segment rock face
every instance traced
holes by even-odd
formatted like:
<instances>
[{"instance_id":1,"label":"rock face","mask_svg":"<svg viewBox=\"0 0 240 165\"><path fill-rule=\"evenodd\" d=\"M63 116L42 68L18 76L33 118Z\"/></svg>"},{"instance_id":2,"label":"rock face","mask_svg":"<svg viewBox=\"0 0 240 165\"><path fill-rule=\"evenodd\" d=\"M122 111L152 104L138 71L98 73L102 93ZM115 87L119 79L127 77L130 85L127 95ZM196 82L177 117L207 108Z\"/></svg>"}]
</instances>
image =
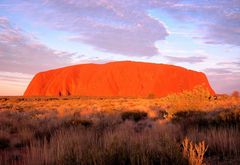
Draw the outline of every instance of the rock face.
<instances>
[{"instance_id":1,"label":"rock face","mask_svg":"<svg viewBox=\"0 0 240 165\"><path fill-rule=\"evenodd\" d=\"M123 61L119 62L112 62L104 64L83 64L61 68L38 73L35 76L30 83L23 96L65 96L69 95L86 96L146 96L150 95L161 96L165 96L169 94L193 89L195 86L200 85L204 86L211 94L215 94L208 82L207 78L204 73L193 71L180 67L171 65L148 63L140 62Z\"/></svg>"}]
</instances>

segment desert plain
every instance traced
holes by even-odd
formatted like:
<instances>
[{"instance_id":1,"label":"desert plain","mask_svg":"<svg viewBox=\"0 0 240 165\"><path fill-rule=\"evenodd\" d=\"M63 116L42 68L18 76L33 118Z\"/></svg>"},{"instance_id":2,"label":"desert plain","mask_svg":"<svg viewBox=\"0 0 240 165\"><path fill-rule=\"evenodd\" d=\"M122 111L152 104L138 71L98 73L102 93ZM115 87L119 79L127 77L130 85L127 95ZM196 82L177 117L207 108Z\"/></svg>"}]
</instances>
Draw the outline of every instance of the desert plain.
<instances>
[{"instance_id":1,"label":"desert plain","mask_svg":"<svg viewBox=\"0 0 240 165\"><path fill-rule=\"evenodd\" d=\"M11 164L14 165L48 164L52 165L69 164L160 164L189 164L193 165L208 164L240 164L240 99L238 91L231 95L221 95L211 96L209 92L199 86L190 91L185 91L178 94L172 94L165 97L158 97L151 95L144 97L83 97L78 96L38 97L0 97L0 164L5 165Z\"/></svg>"}]
</instances>

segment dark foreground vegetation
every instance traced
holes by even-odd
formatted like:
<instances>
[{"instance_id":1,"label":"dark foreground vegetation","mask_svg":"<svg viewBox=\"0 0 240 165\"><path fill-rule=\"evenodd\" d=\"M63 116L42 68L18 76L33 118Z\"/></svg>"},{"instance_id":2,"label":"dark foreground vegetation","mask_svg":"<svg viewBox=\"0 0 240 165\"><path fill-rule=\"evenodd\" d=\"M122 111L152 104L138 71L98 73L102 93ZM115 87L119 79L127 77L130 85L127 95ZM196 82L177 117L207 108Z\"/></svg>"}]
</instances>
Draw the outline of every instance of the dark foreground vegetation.
<instances>
[{"instance_id":1,"label":"dark foreground vegetation","mask_svg":"<svg viewBox=\"0 0 240 165\"><path fill-rule=\"evenodd\" d=\"M178 95L172 95L165 98L81 98L74 97L63 98L42 98L4 97L0 98L0 165L72 165L76 164L85 165L109 165L142 164L146 165L155 164L172 165L170 164L182 165L189 164L193 165L210 164L240 164L240 98L237 96L219 96L213 99L204 91L196 88L196 91L183 93Z\"/></svg>"}]
</instances>

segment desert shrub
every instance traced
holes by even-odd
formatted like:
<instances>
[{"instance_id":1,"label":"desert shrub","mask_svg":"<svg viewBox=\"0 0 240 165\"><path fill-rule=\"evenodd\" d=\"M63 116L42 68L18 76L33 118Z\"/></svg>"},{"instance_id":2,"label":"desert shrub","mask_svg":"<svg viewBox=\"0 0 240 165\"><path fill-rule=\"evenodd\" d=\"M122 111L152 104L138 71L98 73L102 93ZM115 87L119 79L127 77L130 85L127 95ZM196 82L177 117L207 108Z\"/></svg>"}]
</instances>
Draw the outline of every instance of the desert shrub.
<instances>
[{"instance_id":1,"label":"desert shrub","mask_svg":"<svg viewBox=\"0 0 240 165\"><path fill-rule=\"evenodd\" d=\"M209 98L211 95L209 91L203 86L196 86L193 90L189 91L184 91L180 93L171 94L161 99L161 101L169 107L169 111L174 112L182 111L186 111L190 109L194 109L199 110L205 108L207 104L208 105L210 101Z\"/></svg>"},{"instance_id":2,"label":"desert shrub","mask_svg":"<svg viewBox=\"0 0 240 165\"><path fill-rule=\"evenodd\" d=\"M215 127L219 128L220 127L240 127L240 111L238 110L224 109L222 110L210 112L192 111L183 111L177 112L173 114L172 122L176 124L176 123L179 124L184 127L184 129L194 128L205 129Z\"/></svg>"},{"instance_id":3,"label":"desert shrub","mask_svg":"<svg viewBox=\"0 0 240 165\"><path fill-rule=\"evenodd\" d=\"M220 125L224 126L240 126L240 110L236 111L232 110L225 110L220 112L219 112L216 118L216 120L215 120L218 125L222 124Z\"/></svg>"},{"instance_id":4,"label":"desert shrub","mask_svg":"<svg viewBox=\"0 0 240 165\"><path fill-rule=\"evenodd\" d=\"M10 147L10 139L6 137L0 137L0 149L4 149Z\"/></svg>"},{"instance_id":5,"label":"desert shrub","mask_svg":"<svg viewBox=\"0 0 240 165\"><path fill-rule=\"evenodd\" d=\"M94 123L90 120L84 119L75 118L74 120L74 118L72 119L63 121L62 126L66 128L73 127L84 126L82 127L88 128L92 126L93 124Z\"/></svg>"},{"instance_id":6,"label":"desert shrub","mask_svg":"<svg viewBox=\"0 0 240 165\"><path fill-rule=\"evenodd\" d=\"M232 109L224 109L223 107L223 109L212 111L214 112L208 112L208 117L206 122L209 128L210 127L217 127L215 128L224 127L240 127L240 110L234 108Z\"/></svg>"},{"instance_id":7,"label":"desert shrub","mask_svg":"<svg viewBox=\"0 0 240 165\"><path fill-rule=\"evenodd\" d=\"M172 122L176 124L180 124L183 128L183 130L187 131L188 129L196 127L202 129L207 128L208 126L208 122L209 122L207 117L207 113L205 112L199 111L195 111L189 110L191 111L182 111L174 113L172 118Z\"/></svg>"},{"instance_id":8,"label":"desert shrub","mask_svg":"<svg viewBox=\"0 0 240 165\"><path fill-rule=\"evenodd\" d=\"M123 112L121 115L121 117L123 121L128 120L132 120L136 122L137 122L141 120L146 119L148 115L146 112L138 111L125 111L127 112Z\"/></svg>"},{"instance_id":9,"label":"desert shrub","mask_svg":"<svg viewBox=\"0 0 240 165\"><path fill-rule=\"evenodd\" d=\"M1 97L0 100L1 101L6 101L10 99L6 97L5 99L5 97Z\"/></svg>"},{"instance_id":10,"label":"desert shrub","mask_svg":"<svg viewBox=\"0 0 240 165\"><path fill-rule=\"evenodd\" d=\"M168 112L164 110L159 110L158 113L158 119L166 119L168 115Z\"/></svg>"},{"instance_id":11,"label":"desert shrub","mask_svg":"<svg viewBox=\"0 0 240 165\"><path fill-rule=\"evenodd\" d=\"M197 111L191 110L187 111L180 111L173 114L173 119L172 117L173 122L180 122L180 121L193 118L194 119L197 117L202 116L206 114L206 112Z\"/></svg>"},{"instance_id":12,"label":"desert shrub","mask_svg":"<svg viewBox=\"0 0 240 165\"><path fill-rule=\"evenodd\" d=\"M20 141L16 143L15 142L14 147L18 148L22 148L28 145L30 143L26 141Z\"/></svg>"},{"instance_id":13,"label":"desert shrub","mask_svg":"<svg viewBox=\"0 0 240 165\"><path fill-rule=\"evenodd\" d=\"M87 127L91 127L93 124L93 122L89 120L82 120L78 121L78 123L79 124L87 128Z\"/></svg>"},{"instance_id":14,"label":"desert shrub","mask_svg":"<svg viewBox=\"0 0 240 165\"><path fill-rule=\"evenodd\" d=\"M157 115L155 119L161 119L159 120L166 119L168 116L168 112L164 109L159 106L150 106L150 109L155 112L156 112Z\"/></svg>"},{"instance_id":15,"label":"desert shrub","mask_svg":"<svg viewBox=\"0 0 240 165\"><path fill-rule=\"evenodd\" d=\"M24 101L26 99L19 97L21 98L16 98L16 101L19 102Z\"/></svg>"}]
</instances>

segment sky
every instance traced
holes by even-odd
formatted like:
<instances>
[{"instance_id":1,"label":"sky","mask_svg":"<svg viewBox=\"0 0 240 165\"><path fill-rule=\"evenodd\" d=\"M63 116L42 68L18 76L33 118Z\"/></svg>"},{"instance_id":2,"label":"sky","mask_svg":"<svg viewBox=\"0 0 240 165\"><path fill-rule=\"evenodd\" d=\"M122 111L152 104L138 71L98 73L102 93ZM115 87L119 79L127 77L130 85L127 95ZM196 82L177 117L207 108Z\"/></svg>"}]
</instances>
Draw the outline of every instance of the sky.
<instances>
[{"instance_id":1,"label":"sky","mask_svg":"<svg viewBox=\"0 0 240 165\"><path fill-rule=\"evenodd\" d=\"M38 72L70 65L85 63L104 63L112 61L120 61L124 60L171 64L202 72L206 74L213 89L218 93L230 93L235 90L240 90L240 0L121 0L0 0L0 95L22 95L33 76Z\"/></svg>"}]
</instances>

